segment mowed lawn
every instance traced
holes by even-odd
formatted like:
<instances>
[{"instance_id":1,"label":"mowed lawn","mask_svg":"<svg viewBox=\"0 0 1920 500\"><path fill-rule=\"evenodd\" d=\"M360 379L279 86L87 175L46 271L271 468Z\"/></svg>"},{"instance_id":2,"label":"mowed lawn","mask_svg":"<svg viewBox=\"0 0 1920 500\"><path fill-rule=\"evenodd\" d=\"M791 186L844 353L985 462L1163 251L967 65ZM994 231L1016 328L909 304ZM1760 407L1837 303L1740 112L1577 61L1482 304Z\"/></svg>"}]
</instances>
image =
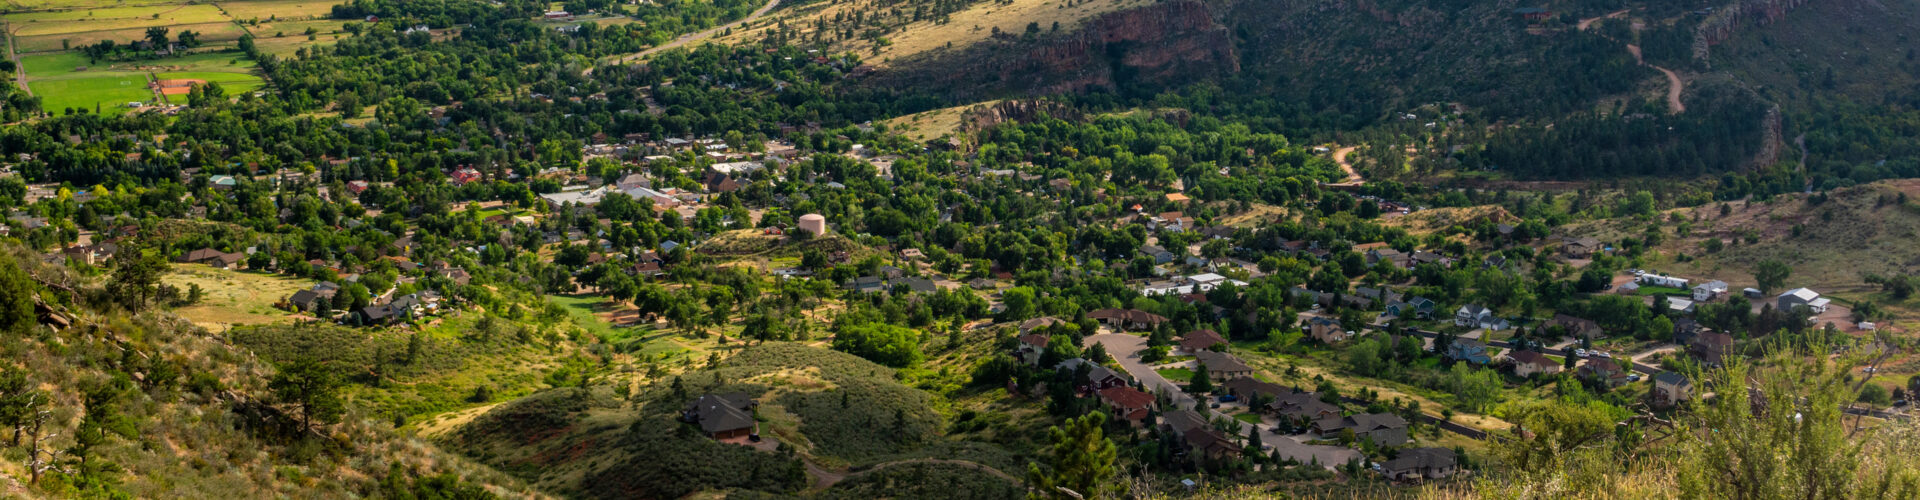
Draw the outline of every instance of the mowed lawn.
<instances>
[{"instance_id":1,"label":"mowed lawn","mask_svg":"<svg viewBox=\"0 0 1920 500\"><path fill-rule=\"evenodd\" d=\"M300 290L309 288L315 283L311 280L247 271L224 270L198 264L175 264L162 281L180 288L184 294L191 284L198 284L203 290L203 299L199 304L175 309L176 314L203 327L219 330L231 325L265 324L289 320L290 313L274 308L274 304Z\"/></svg>"},{"instance_id":2,"label":"mowed lawn","mask_svg":"<svg viewBox=\"0 0 1920 500\"><path fill-rule=\"evenodd\" d=\"M29 86L37 96L42 97L43 109L59 114L68 108L85 109L91 112L97 108L104 113L113 114L124 111L126 103L152 101L153 95L148 86L147 76L144 72L130 71L96 70L88 66L85 57L75 53L22 56L22 62L29 76ZM83 67L87 70L76 70Z\"/></svg>"},{"instance_id":3,"label":"mowed lawn","mask_svg":"<svg viewBox=\"0 0 1920 500\"><path fill-rule=\"evenodd\" d=\"M219 83L226 95L230 97L259 89L264 83L260 77L245 73L217 72L170 72L166 73L155 73L155 77L161 80L198 80L209 82ZM169 102L176 104L186 104L188 95L184 94L165 95Z\"/></svg>"}]
</instances>

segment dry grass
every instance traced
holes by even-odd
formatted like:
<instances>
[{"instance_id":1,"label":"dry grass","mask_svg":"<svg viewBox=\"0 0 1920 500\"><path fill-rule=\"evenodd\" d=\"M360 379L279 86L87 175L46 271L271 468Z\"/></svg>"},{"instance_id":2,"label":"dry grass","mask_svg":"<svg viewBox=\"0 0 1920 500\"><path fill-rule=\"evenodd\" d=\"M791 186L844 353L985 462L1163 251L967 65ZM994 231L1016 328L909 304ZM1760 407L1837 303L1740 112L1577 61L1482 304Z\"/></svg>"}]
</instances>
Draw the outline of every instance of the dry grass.
<instances>
[{"instance_id":1,"label":"dry grass","mask_svg":"<svg viewBox=\"0 0 1920 500\"><path fill-rule=\"evenodd\" d=\"M890 130L902 134L918 142L924 142L941 136L960 132L964 116L972 110L995 105L1000 101L996 100L934 110L894 118L884 122Z\"/></svg>"},{"instance_id":2,"label":"dry grass","mask_svg":"<svg viewBox=\"0 0 1920 500\"><path fill-rule=\"evenodd\" d=\"M1029 23L1038 23L1045 30L1057 22L1063 32L1074 29L1084 20L1103 13L1152 5L1151 0L1093 0L1067 8L1065 0L1015 0L1009 4L982 2L952 14L949 22L940 25L930 21L913 22L884 38L891 42L874 51L874 43L859 39L842 41L831 48L835 51L854 51L875 65L884 66L890 60L949 47L957 48L988 40L997 26L1002 32L1021 33ZM717 38L724 43L743 43L761 39L763 30L782 19L790 27L811 27L816 19L832 19L834 15L875 7L858 2L846 2L812 10L798 10L755 23L755 28L736 30L732 36Z\"/></svg>"},{"instance_id":3,"label":"dry grass","mask_svg":"<svg viewBox=\"0 0 1920 500\"><path fill-rule=\"evenodd\" d=\"M296 291L312 287L313 281L252 272L221 270L197 264L176 264L163 282L185 289L192 284L197 284L205 291L201 304L177 309L175 314L207 329L219 331L234 325L268 324L288 320L291 314L273 307L275 303Z\"/></svg>"},{"instance_id":4,"label":"dry grass","mask_svg":"<svg viewBox=\"0 0 1920 500\"><path fill-rule=\"evenodd\" d=\"M1519 220L1497 205L1450 208L1434 208L1411 213L1404 216L1387 219L1385 225L1405 228L1410 234L1421 235L1442 230L1455 225L1462 225L1484 218L1492 217L1496 220L1514 222Z\"/></svg>"}]
</instances>

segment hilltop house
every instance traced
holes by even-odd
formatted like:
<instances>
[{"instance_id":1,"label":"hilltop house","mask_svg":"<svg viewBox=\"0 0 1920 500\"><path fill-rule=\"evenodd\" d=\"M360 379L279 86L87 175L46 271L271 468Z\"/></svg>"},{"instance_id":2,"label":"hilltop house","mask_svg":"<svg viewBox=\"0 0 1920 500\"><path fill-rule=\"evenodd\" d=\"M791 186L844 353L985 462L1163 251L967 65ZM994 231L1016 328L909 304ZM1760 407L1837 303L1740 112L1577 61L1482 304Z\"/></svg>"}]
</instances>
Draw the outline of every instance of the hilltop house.
<instances>
[{"instance_id":1,"label":"hilltop house","mask_svg":"<svg viewBox=\"0 0 1920 500\"><path fill-rule=\"evenodd\" d=\"M698 425L703 434L715 439L728 439L754 435L755 422L752 415L757 403L743 392L704 395L683 407L682 421Z\"/></svg>"},{"instance_id":2,"label":"hilltop house","mask_svg":"<svg viewBox=\"0 0 1920 500\"><path fill-rule=\"evenodd\" d=\"M1110 328L1121 330L1146 330L1151 329L1169 320L1162 316L1135 309L1100 309L1087 314L1088 318L1093 319Z\"/></svg>"},{"instance_id":3,"label":"hilltop house","mask_svg":"<svg viewBox=\"0 0 1920 500\"><path fill-rule=\"evenodd\" d=\"M1563 238L1562 254L1568 258L1581 259L1591 258L1593 253L1602 250L1603 246L1599 240L1589 237L1584 237L1580 238Z\"/></svg>"},{"instance_id":4,"label":"hilltop house","mask_svg":"<svg viewBox=\"0 0 1920 500\"><path fill-rule=\"evenodd\" d=\"M1329 418L1337 418L1341 416L1340 408L1321 399L1321 394L1316 392L1293 391L1279 395L1266 407L1277 416L1294 421L1317 421Z\"/></svg>"},{"instance_id":5,"label":"hilltop house","mask_svg":"<svg viewBox=\"0 0 1920 500\"><path fill-rule=\"evenodd\" d=\"M1348 333L1336 319L1323 316L1313 316L1307 319L1309 334L1315 339L1326 344L1333 344L1341 342L1349 338Z\"/></svg>"},{"instance_id":6,"label":"hilltop house","mask_svg":"<svg viewBox=\"0 0 1920 500\"><path fill-rule=\"evenodd\" d=\"M1097 392L1099 401L1109 408L1117 418L1127 421L1133 425L1138 426L1142 424L1155 406L1155 398L1150 394L1127 386L1120 386L1103 389Z\"/></svg>"},{"instance_id":7,"label":"hilltop house","mask_svg":"<svg viewBox=\"0 0 1920 500\"><path fill-rule=\"evenodd\" d=\"M1037 365L1041 356L1045 351L1050 337L1037 334L1028 334L1018 337L1018 344L1013 353L1016 358L1029 365Z\"/></svg>"}]
</instances>

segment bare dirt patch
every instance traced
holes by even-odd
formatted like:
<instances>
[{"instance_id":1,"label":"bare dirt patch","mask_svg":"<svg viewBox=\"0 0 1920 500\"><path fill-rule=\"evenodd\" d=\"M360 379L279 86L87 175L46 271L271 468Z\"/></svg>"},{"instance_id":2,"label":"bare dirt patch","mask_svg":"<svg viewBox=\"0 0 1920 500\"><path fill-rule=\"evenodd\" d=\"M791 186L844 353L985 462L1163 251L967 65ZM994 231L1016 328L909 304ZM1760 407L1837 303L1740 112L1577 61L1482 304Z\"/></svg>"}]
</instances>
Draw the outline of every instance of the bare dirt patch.
<instances>
[{"instance_id":1,"label":"bare dirt patch","mask_svg":"<svg viewBox=\"0 0 1920 500\"><path fill-rule=\"evenodd\" d=\"M190 93L191 89L193 85L203 85L207 83L205 80L197 79L166 79L155 82L160 92L165 95L182 95Z\"/></svg>"}]
</instances>

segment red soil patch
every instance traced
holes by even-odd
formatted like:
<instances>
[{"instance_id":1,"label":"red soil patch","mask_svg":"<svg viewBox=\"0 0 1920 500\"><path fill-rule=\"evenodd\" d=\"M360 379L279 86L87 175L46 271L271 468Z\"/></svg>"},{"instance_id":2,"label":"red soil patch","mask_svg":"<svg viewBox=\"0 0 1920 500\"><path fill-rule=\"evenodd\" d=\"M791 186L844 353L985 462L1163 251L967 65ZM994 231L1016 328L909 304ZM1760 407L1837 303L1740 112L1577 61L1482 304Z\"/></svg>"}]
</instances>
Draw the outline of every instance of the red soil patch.
<instances>
[{"instance_id":1,"label":"red soil patch","mask_svg":"<svg viewBox=\"0 0 1920 500\"><path fill-rule=\"evenodd\" d=\"M195 84L203 84L208 83L204 80L196 79L167 79L158 81L160 92L165 95L181 95L190 93L191 86Z\"/></svg>"}]
</instances>

